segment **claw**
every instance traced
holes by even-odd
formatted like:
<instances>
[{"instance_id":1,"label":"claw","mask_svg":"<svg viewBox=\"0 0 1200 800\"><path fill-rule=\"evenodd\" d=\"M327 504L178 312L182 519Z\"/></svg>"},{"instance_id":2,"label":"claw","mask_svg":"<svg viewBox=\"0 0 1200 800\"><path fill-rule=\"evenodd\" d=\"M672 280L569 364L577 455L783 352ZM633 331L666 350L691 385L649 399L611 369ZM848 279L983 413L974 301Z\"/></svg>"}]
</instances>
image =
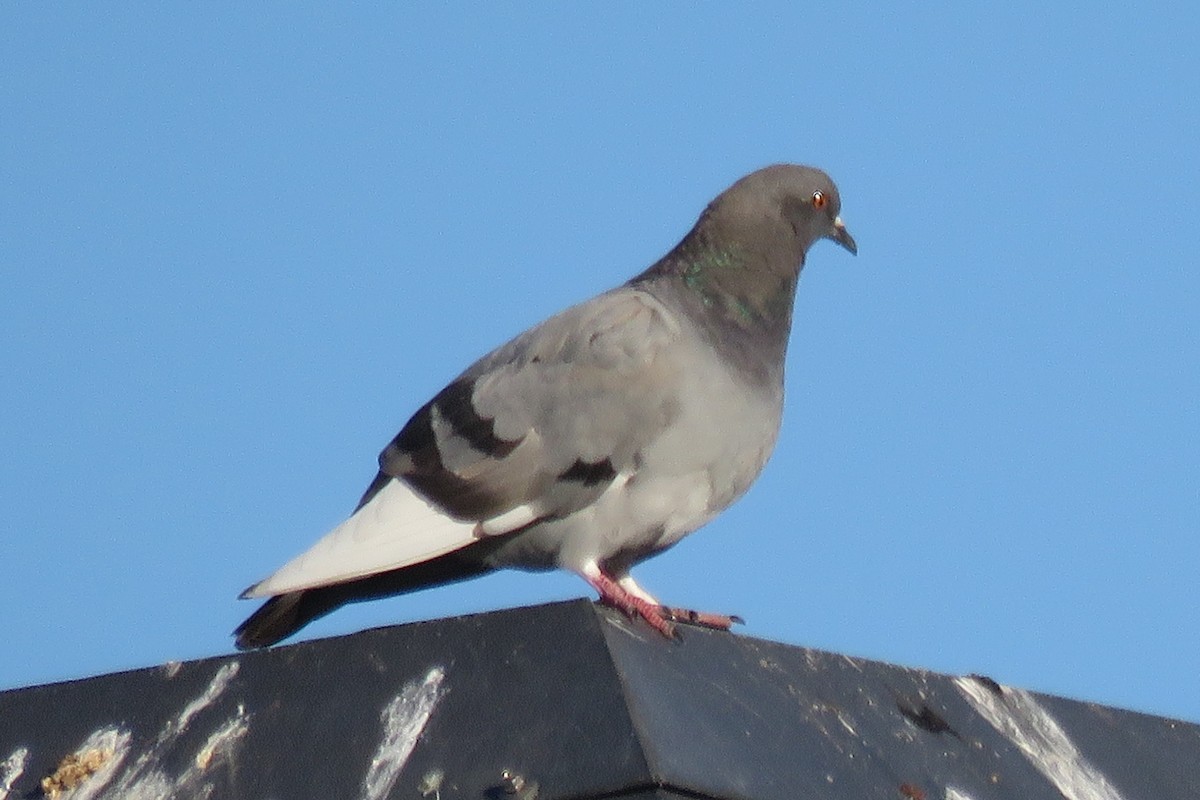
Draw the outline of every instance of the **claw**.
<instances>
[{"instance_id":1,"label":"claw","mask_svg":"<svg viewBox=\"0 0 1200 800\"><path fill-rule=\"evenodd\" d=\"M662 606L661 609L664 617L670 621L718 630L729 630L733 624L744 624L744 620L740 616L734 615L725 615L688 609Z\"/></svg>"},{"instance_id":2,"label":"claw","mask_svg":"<svg viewBox=\"0 0 1200 800\"><path fill-rule=\"evenodd\" d=\"M671 607L661 605L637 586L627 574L621 581L614 579L593 563L581 572L582 576L599 594L601 603L620 610L632 620L640 617L667 639L677 639L678 633L674 623L684 624L718 630L729 630L733 624L744 624L743 618L735 615L725 615ZM630 586L638 591L631 591Z\"/></svg>"}]
</instances>

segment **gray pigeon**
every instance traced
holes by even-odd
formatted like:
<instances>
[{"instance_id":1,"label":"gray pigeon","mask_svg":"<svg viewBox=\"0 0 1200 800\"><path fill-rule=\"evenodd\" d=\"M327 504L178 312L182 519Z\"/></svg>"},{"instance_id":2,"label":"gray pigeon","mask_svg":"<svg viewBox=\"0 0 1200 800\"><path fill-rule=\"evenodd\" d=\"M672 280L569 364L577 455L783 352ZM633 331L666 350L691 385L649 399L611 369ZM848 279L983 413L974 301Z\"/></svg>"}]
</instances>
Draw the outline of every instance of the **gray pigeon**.
<instances>
[{"instance_id":1,"label":"gray pigeon","mask_svg":"<svg viewBox=\"0 0 1200 800\"><path fill-rule=\"evenodd\" d=\"M623 285L552 317L478 360L418 411L379 456L380 469L350 518L269 577L244 591L242 598L270 598L235 631L239 649L269 646L341 605L465 579L503 567L571 570L588 582L605 602L671 636L677 621L727 629L735 618L666 608L634 582L629 569L705 524L747 490L774 448L781 420L784 364L797 281L809 247L825 237L856 253L856 244L840 219L840 194L827 174L813 167L775 164L738 180L708 205L691 231L661 260Z\"/></svg>"}]
</instances>

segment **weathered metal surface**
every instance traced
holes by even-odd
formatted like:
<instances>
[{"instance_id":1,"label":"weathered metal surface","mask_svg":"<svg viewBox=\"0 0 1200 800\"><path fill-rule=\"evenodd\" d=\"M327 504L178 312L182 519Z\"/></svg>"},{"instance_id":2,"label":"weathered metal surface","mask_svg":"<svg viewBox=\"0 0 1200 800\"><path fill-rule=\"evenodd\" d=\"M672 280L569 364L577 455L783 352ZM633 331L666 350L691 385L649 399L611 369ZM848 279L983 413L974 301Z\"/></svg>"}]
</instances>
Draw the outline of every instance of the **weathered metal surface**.
<instances>
[{"instance_id":1,"label":"weathered metal surface","mask_svg":"<svg viewBox=\"0 0 1200 800\"><path fill-rule=\"evenodd\" d=\"M1200 798L1200 726L1000 687L986 679L951 677L690 627L676 643L583 600L381 629L268 650L0 693L0 800L49 796L72 798L364 798L539 800L598 797L658 798L697 797L790 800L809 798L1091 800Z\"/></svg>"}]
</instances>

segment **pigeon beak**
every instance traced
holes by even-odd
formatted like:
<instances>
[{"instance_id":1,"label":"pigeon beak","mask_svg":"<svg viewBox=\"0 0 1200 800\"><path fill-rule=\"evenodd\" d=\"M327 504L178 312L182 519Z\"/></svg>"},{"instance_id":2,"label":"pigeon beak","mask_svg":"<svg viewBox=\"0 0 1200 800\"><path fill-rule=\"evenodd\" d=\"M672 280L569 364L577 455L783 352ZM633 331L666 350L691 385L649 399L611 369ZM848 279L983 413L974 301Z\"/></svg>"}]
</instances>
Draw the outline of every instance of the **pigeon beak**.
<instances>
[{"instance_id":1,"label":"pigeon beak","mask_svg":"<svg viewBox=\"0 0 1200 800\"><path fill-rule=\"evenodd\" d=\"M857 245L854 239L846 228L844 223L840 217L835 218L833 225L834 231L828 238L840 245L854 255L857 255Z\"/></svg>"}]
</instances>

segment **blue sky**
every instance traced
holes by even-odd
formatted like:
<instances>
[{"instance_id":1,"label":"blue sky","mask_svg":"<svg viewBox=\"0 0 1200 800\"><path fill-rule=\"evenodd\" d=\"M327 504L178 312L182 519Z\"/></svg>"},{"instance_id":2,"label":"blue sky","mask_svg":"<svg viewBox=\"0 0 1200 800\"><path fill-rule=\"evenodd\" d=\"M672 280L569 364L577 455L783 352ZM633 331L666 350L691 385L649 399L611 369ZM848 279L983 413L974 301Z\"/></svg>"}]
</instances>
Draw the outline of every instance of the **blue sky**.
<instances>
[{"instance_id":1,"label":"blue sky","mask_svg":"<svg viewBox=\"0 0 1200 800\"><path fill-rule=\"evenodd\" d=\"M478 355L558 309L626 280L674 245L710 198L743 173L777 160L819 164L838 180L858 259L825 242L811 252L797 299L784 427L775 456L751 493L717 521L635 572L643 584L671 603L744 615L746 634L948 672L981 672L1005 683L1200 721L1198 593L1200 574L1200 282L1196 241L1200 67L1195 10L1183 4L1078 13L1020 1L969 14L955 3L799 12L793 4L732 9L715 4L584 7L299 9L281 4L98 9L10 3L0 13L0 493L4 624L0 688L229 652L229 632L254 606L235 597L343 518L373 475L376 454L420 404ZM343 610L309 627L304 637L589 594L578 577L513 573Z\"/></svg>"}]
</instances>

